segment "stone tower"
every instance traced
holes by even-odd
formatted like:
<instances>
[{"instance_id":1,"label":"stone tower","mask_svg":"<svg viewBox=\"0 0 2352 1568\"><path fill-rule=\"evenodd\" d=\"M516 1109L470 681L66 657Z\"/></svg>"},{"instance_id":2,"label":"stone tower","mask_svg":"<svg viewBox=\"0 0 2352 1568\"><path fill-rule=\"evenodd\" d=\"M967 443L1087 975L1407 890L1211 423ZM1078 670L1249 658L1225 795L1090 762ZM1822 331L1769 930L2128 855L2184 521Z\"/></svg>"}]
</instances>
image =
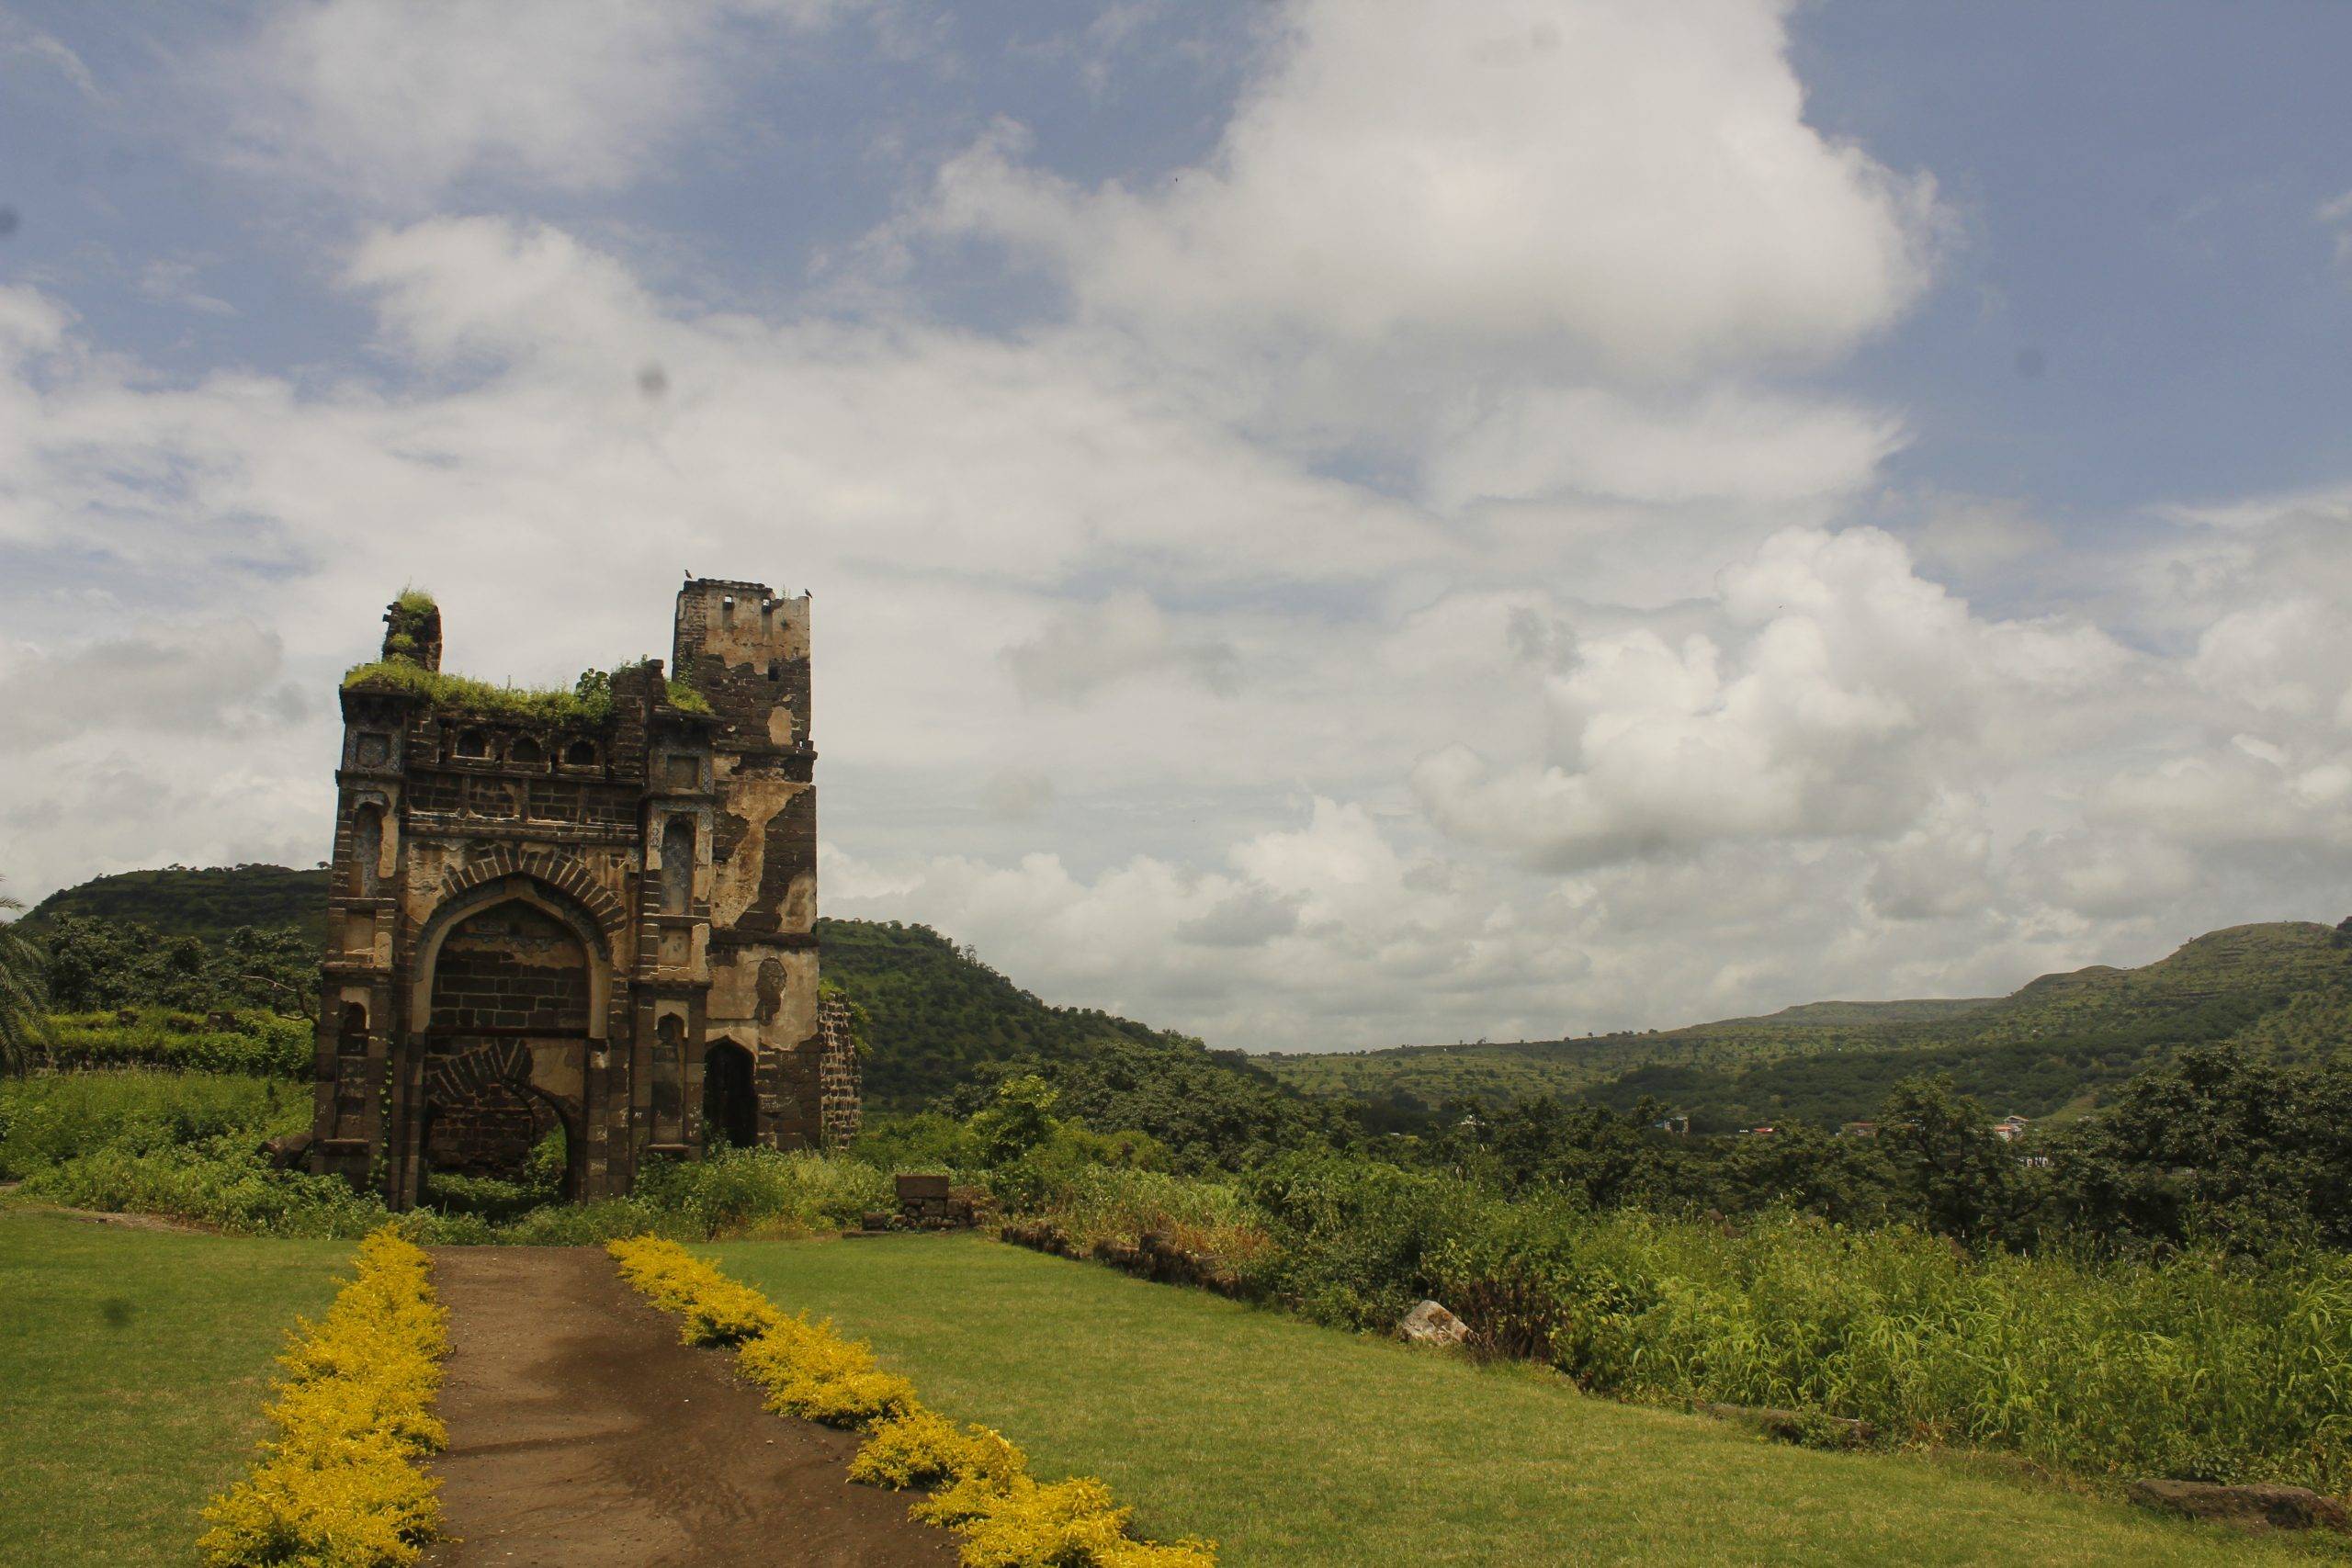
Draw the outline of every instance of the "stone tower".
<instances>
[{"instance_id":1,"label":"stone tower","mask_svg":"<svg viewBox=\"0 0 2352 1568\"><path fill-rule=\"evenodd\" d=\"M348 674L340 694L345 721L310 1165L377 1188L396 1209L418 1202L428 1173L514 1175L552 1130L564 1133L566 1196L586 1199L626 1193L647 1158L696 1156L719 1141L788 1148L838 1146L857 1122L856 1063L842 1007L819 1000L809 597L780 598L760 583L689 579L678 593L670 676L658 660L585 680L579 696L521 694L441 673L441 615L427 597L406 592L388 609L382 658Z\"/></svg>"}]
</instances>

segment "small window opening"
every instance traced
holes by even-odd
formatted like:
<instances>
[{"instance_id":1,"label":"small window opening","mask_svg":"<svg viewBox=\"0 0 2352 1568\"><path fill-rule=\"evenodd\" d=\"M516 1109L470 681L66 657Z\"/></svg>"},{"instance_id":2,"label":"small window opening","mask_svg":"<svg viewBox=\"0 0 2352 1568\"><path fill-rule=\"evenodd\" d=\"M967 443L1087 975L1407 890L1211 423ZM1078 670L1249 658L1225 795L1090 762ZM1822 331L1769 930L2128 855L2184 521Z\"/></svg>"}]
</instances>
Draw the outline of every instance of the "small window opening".
<instances>
[{"instance_id":1,"label":"small window opening","mask_svg":"<svg viewBox=\"0 0 2352 1568\"><path fill-rule=\"evenodd\" d=\"M767 680L772 683L780 682L781 675L781 664L772 660L767 664L765 672Z\"/></svg>"},{"instance_id":2,"label":"small window opening","mask_svg":"<svg viewBox=\"0 0 2352 1568\"><path fill-rule=\"evenodd\" d=\"M594 766L597 761L597 752L594 744L586 740L580 740L572 743L564 752L564 761L569 766Z\"/></svg>"},{"instance_id":3,"label":"small window opening","mask_svg":"<svg viewBox=\"0 0 2352 1568\"><path fill-rule=\"evenodd\" d=\"M735 607L735 600L730 595L722 599L722 624L731 626L734 620Z\"/></svg>"},{"instance_id":4,"label":"small window opening","mask_svg":"<svg viewBox=\"0 0 2352 1568\"><path fill-rule=\"evenodd\" d=\"M509 761L520 764L536 765L544 761L544 753L538 743L529 737L521 737L516 739L509 749Z\"/></svg>"},{"instance_id":5,"label":"small window opening","mask_svg":"<svg viewBox=\"0 0 2352 1568\"><path fill-rule=\"evenodd\" d=\"M694 820L683 816L673 816L665 822L661 847L664 913L684 915L690 911L695 865L695 836Z\"/></svg>"},{"instance_id":6,"label":"small window opening","mask_svg":"<svg viewBox=\"0 0 2352 1568\"><path fill-rule=\"evenodd\" d=\"M489 736L478 729L470 729L463 732L458 737L455 747L455 755L460 758L487 758L490 754Z\"/></svg>"}]
</instances>

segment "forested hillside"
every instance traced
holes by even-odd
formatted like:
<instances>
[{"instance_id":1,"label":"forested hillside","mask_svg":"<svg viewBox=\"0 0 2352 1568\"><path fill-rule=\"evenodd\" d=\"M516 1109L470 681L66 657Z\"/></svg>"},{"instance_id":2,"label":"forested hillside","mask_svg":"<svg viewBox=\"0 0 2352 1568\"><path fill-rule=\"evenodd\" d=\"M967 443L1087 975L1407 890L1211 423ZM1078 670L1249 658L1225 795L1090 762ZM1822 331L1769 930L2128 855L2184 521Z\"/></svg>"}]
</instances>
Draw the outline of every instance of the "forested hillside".
<instances>
[{"instance_id":1,"label":"forested hillside","mask_svg":"<svg viewBox=\"0 0 2352 1568\"><path fill-rule=\"evenodd\" d=\"M1356 1120L1329 1102L1315 1102L1272 1079L1240 1052L1210 1051L1198 1040L1100 1011L1049 1006L928 926L820 919L821 973L863 1010L870 1048L865 1066L866 1104L883 1111L944 1106L967 1111L985 1102L994 1084L1011 1071L1036 1071L1057 1085L1064 1111L1102 1128L1144 1128L1180 1150L1217 1150L1234 1156L1253 1147L1283 1145L1310 1132L1345 1138Z\"/></svg>"},{"instance_id":2,"label":"forested hillside","mask_svg":"<svg viewBox=\"0 0 2352 1568\"><path fill-rule=\"evenodd\" d=\"M1116 1040L1155 1048L1201 1050L1199 1043L1103 1012L1051 1007L926 925L820 919L820 973L865 1010L871 1051L865 1083L869 1102L895 1109L920 1105L978 1077L989 1066L1016 1058L1065 1059L1081 1055L1099 1042Z\"/></svg>"},{"instance_id":3,"label":"forested hillside","mask_svg":"<svg viewBox=\"0 0 2352 1568\"><path fill-rule=\"evenodd\" d=\"M1200 1041L1105 1013L1048 1005L926 926L821 919L821 975L863 1011L867 1104L876 1111L908 1111L986 1094L1009 1071L1040 1071L1061 1090L1066 1110L1103 1127L1148 1128L1178 1148L1283 1143L1309 1129L1346 1134L1354 1117L1277 1084L1238 1052L1209 1052ZM94 919L102 925L75 929L75 949L91 962L65 964L77 978L96 964L121 984L101 997L77 983L73 1006L157 1005L200 1008L236 999L205 990L206 976L236 931L299 929L314 947L323 929L327 874L248 865L199 870L175 868L108 875L52 895L26 918L31 934ZM200 939L215 956L163 950L186 936Z\"/></svg>"},{"instance_id":4,"label":"forested hillside","mask_svg":"<svg viewBox=\"0 0 2352 1568\"><path fill-rule=\"evenodd\" d=\"M1825 1125L1871 1115L1897 1081L1922 1071L1950 1073L1959 1089L1996 1110L2036 1117L2085 1105L2188 1043L2232 1039L2292 1061L2328 1055L2352 1037L2352 937L2312 922L2277 922L2224 929L2196 939L2162 961L2133 970L2101 966L2037 978L2007 998L1809 1005L1773 1014L1652 1033L1521 1044L1406 1048L1353 1055L1266 1057L1269 1071L1299 1088L1399 1110L1431 1109L1455 1100L1522 1100L1549 1093L1629 1110L1646 1097L1690 1114L1696 1131L1797 1120Z\"/></svg>"},{"instance_id":5,"label":"forested hillside","mask_svg":"<svg viewBox=\"0 0 2352 1568\"><path fill-rule=\"evenodd\" d=\"M255 863L230 867L142 870L101 876L49 896L25 916L25 931L36 933L61 914L141 924L165 937L193 935L215 943L240 926L265 930L292 926L315 943L324 942L328 872Z\"/></svg>"},{"instance_id":6,"label":"forested hillside","mask_svg":"<svg viewBox=\"0 0 2352 1568\"><path fill-rule=\"evenodd\" d=\"M2306 921L2256 924L2212 932L2140 969L2098 966L2040 977L2007 998L1819 1003L1689 1027L1561 1041L1401 1047L1357 1054L1245 1055L1106 1012L1050 1006L928 926L821 919L822 973L865 1012L867 1100L879 1111L909 1111L983 1092L1009 1070L1041 1070L1073 1098L1069 1108L1102 1125L1181 1127L1180 1140L1280 1141L1311 1123L1342 1135L1362 1122L1410 1130L1452 1103L1502 1105L1549 1096L1630 1110L1648 1099L1690 1114L1700 1132L1794 1120L1827 1125L1872 1114L1894 1083L1917 1072L1942 1072L1993 1110L2038 1117L2086 1106L2188 1043L2232 1040L2286 1061L2328 1057L2352 1037L2352 935ZM217 948L233 929L297 927L314 942L324 919L325 873L250 866L132 872L102 877L51 896L25 919L35 934L64 916L142 925L160 937L197 936Z\"/></svg>"},{"instance_id":7,"label":"forested hillside","mask_svg":"<svg viewBox=\"0 0 2352 1568\"><path fill-rule=\"evenodd\" d=\"M1270 1054L1259 1059L1276 1077L1311 1094L1346 1096L1409 1115L1458 1100L1518 1101L1543 1096L1578 1098L1639 1069L1660 1066L1689 1070L1738 1067L1785 1057L1870 1048L1924 1035L1927 1026L1991 1006L2003 998L1864 1002L1833 1001L1799 1005L1778 1012L1665 1030L1633 1031L1554 1041L1400 1046L1359 1053Z\"/></svg>"}]
</instances>

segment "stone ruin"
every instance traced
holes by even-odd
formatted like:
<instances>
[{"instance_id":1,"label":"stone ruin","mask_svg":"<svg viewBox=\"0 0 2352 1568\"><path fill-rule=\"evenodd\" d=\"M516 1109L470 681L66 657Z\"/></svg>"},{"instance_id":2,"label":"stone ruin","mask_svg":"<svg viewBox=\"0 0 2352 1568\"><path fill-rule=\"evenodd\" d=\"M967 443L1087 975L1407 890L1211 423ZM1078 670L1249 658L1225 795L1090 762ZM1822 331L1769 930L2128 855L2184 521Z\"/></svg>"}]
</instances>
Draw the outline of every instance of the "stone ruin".
<instances>
[{"instance_id":1,"label":"stone ruin","mask_svg":"<svg viewBox=\"0 0 2352 1568\"><path fill-rule=\"evenodd\" d=\"M840 1147L858 1122L858 1067L844 1006L819 996L809 597L780 598L758 582L688 579L677 596L671 671L657 660L611 673L609 706L490 701L480 687L440 677L441 615L424 596L405 594L388 610L382 662L356 671L340 694L345 722L308 1167L378 1189L395 1209L418 1202L427 1173L516 1176L550 1130L565 1134L564 1196L578 1201L626 1193L649 1158L697 1156L720 1142L788 1149Z\"/></svg>"}]
</instances>

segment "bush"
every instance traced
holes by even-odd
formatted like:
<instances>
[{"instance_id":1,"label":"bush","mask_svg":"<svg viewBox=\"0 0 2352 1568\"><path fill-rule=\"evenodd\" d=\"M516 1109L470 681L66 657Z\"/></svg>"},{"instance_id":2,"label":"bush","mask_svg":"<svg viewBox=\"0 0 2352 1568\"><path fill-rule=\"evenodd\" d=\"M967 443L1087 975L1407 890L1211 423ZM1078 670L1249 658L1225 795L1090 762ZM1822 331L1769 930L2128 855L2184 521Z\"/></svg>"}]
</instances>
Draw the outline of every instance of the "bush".
<instances>
[{"instance_id":1,"label":"bush","mask_svg":"<svg viewBox=\"0 0 2352 1568\"><path fill-rule=\"evenodd\" d=\"M1265 1173L1255 1185L1278 1250L1263 1274L1279 1296L1327 1323L1385 1328L1411 1300L1434 1296L1464 1318L1485 1350L1544 1359L1592 1390L1630 1397L1786 1407L1863 1419L1894 1441L1980 1444L2077 1472L2288 1483L2341 1494L2352 1482L2352 1260L2332 1253L2262 1261L2197 1249L2159 1264L2061 1253L1975 1255L1950 1240L1904 1226L1854 1231L1804 1215L1771 1215L1747 1224L1668 1220L1628 1210L1594 1214L1563 1200L1531 1195L1510 1201L1447 1178L1329 1162L1300 1162Z\"/></svg>"},{"instance_id":2,"label":"bush","mask_svg":"<svg viewBox=\"0 0 2352 1568\"><path fill-rule=\"evenodd\" d=\"M863 1213L895 1206L889 1176L864 1161L803 1151L718 1148L698 1161L662 1161L641 1170L637 1184L637 1201L669 1220L661 1232L705 1240L726 1234L771 1237L801 1235L854 1225Z\"/></svg>"},{"instance_id":3,"label":"bush","mask_svg":"<svg viewBox=\"0 0 2352 1568\"><path fill-rule=\"evenodd\" d=\"M518 1179L427 1172L421 1203L445 1216L478 1216L492 1225L525 1218L544 1206L560 1202L567 1156L566 1136L560 1127L548 1133L533 1146Z\"/></svg>"},{"instance_id":4,"label":"bush","mask_svg":"<svg viewBox=\"0 0 2352 1568\"><path fill-rule=\"evenodd\" d=\"M1160 1171L1091 1166L1070 1173L1022 1212L1047 1222L1086 1252L1102 1243L1136 1244L1145 1234L1159 1234L1179 1249L1198 1258L1219 1259L1248 1280L1265 1273L1274 1260L1274 1247L1264 1213L1237 1189L1219 1183L1175 1176Z\"/></svg>"},{"instance_id":5,"label":"bush","mask_svg":"<svg viewBox=\"0 0 2352 1568\"><path fill-rule=\"evenodd\" d=\"M194 1144L143 1151L110 1146L33 1173L20 1189L23 1196L73 1208L170 1216L236 1234L345 1238L365 1235L390 1218L379 1199L356 1192L342 1178L274 1169L255 1152L247 1137L226 1135Z\"/></svg>"},{"instance_id":6,"label":"bush","mask_svg":"<svg viewBox=\"0 0 2352 1568\"><path fill-rule=\"evenodd\" d=\"M961 1427L934 1412L921 1406L876 1423L850 1466L851 1480L899 1490L948 1486L972 1478L994 1486L1009 1485L1014 1476L1025 1473L1025 1461L1020 1450L992 1429L978 1426Z\"/></svg>"},{"instance_id":7,"label":"bush","mask_svg":"<svg viewBox=\"0 0 2352 1568\"><path fill-rule=\"evenodd\" d=\"M432 1409L446 1347L445 1314L430 1290L426 1256L389 1232L378 1231L358 1247L356 1274L317 1325L300 1325L267 1417L275 1429L253 1472L204 1510L210 1528L197 1544L208 1568L247 1568L295 1564L316 1568L377 1568L414 1563L438 1529L437 1487L418 1462L447 1441Z\"/></svg>"},{"instance_id":8,"label":"bush","mask_svg":"<svg viewBox=\"0 0 2352 1568\"><path fill-rule=\"evenodd\" d=\"M229 1074L132 1070L41 1076L22 1079L0 1079L0 1179L17 1179L101 1149L117 1147L135 1154L233 1134L253 1142L305 1127L311 1114L310 1096L287 1083Z\"/></svg>"},{"instance_id":9,"label":"bush","mask_svg":"<svg viewBox=\"0 0 2352 1568\"><path fill-rule=\"evenodd\" d=\"M139 1010L134 1022L124 1023L112 1012L53 1015L50 1021L50 1037L40 1065L61 1071L140 1066L241 1074L307 1082L314 1072L314 1032L308 1021L256 1010L236 1012L232 1028L212 1028L202 1015L149 1007Z\"/></svg>"},{"instance_id":10,"label":"bush","mask_svg":"<svg viewBox=\"0 0 2352 1568\"><path fill-rule=\"evenodd\" d=\"M865 1114L849 1152L855 1157L886 1171L945 1168L956 1170L970 1169L981 1164L978 1141L965 1122L935 1111L900 1116L876 1111Z\"/></svg>"}]
</instances>

